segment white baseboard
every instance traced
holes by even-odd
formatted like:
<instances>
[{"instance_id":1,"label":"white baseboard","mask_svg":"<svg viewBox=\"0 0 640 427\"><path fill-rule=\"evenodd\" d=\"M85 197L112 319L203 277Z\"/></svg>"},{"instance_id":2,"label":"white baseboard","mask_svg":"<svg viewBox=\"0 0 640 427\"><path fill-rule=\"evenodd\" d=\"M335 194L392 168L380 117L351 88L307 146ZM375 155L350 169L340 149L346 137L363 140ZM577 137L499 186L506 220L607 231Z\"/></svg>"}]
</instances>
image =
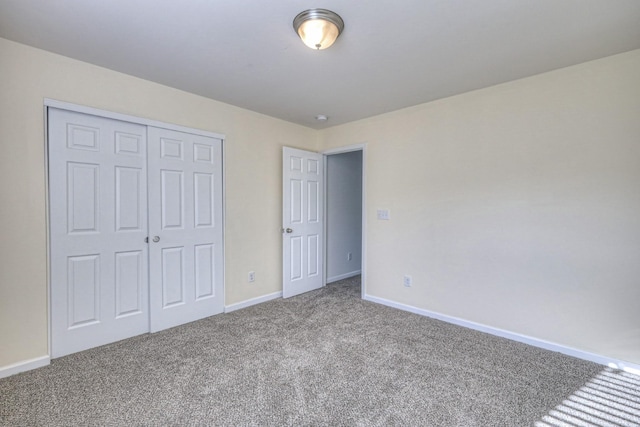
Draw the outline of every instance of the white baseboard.
<instances>
[{"instance_id":1,"label":"white baseboard","mask_svg":"<svg viewBox=\"0 0 640 427\"><path fill-rule=\"evenodd\" d=\"M640 376L640 365L599 355L543 340L488 326L454 317L369 295L365 295L363 299L369 301L416 314L425 316L504 338L575 357L629 372ZM50 357L48 355L0 367L0 378L8 377L26 371L50 365ZM225 307L225 312L228 313L258 304L282 297L282 291L270 294L236 303Z\"/></svg>"},{"instance_id":2,"label":"white baseboard","mask_svg":"<svg viewBox=\"0 0 640 427\"><path fill-rule=\"evenodd\" d=\"M46 366L50 364L50 357L49 355L27 360L16 363L2 367L0 367L0 378L4 378L23 372L42 367Z\"/></svg>"},{"instance_id":3,"label":"white baseboard","mask_svg":"<svg viewBox=\"0 0 640 427\"><path fill-rule=\"evenodd\" d=\"M237 303L225 306L225 313L228 313L245 308L258 304L282 297L282 291L254 298Z\"/></svg>"},{"instance_id":4,"label":"white baseboard","mask_svg":"<svg viewBox=\"0 0 640 427\"><path fill-rule=\"evenodd\" d=\"M635 364L580 350L555 343L481 324L454 317L381 298L369 295L365 295L362 299L394 308L461 326L537 347L557 352L581 359L640 375L640 365Z\"/></svg>"},{"instance_id":5,"label":"white baseboard","mask_svg":"<svg viewBox=\"0 0 640 427\"><path fill-rule=\"evenodd\" d=\"M357 270L351 272L327 278L326 282L327 284L341 280L356 276L361 274L361 270Z\"/></svg>"}]
</instances>

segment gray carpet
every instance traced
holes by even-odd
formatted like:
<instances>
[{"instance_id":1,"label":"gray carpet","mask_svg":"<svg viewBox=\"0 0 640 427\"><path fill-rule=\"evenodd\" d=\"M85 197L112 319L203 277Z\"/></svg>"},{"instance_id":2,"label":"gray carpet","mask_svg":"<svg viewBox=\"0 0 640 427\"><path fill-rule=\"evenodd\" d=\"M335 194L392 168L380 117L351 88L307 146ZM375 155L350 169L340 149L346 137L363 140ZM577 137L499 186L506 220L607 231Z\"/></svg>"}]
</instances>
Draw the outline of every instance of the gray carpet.
<instances>
[{"instance_id":1,"label":"gray carpet","mask_svg":"<svg viewBox=\"0 0 640 427\"><path fill-rule=\"evenodd\" d=\"M515 426L550 425L562 403L599 375L627 375L595 364L361 300L359 279L354 277L288 300L276 300L231 313L220 315L151 335L145 335L54 360L50 366L0 380L0 425L15 426L110 425L323 426ZM640 380L628 375L630 387L620 392L628 405L640 404ZM632 426L635 419L627 417Z\"/></svg>"}]
</instances>

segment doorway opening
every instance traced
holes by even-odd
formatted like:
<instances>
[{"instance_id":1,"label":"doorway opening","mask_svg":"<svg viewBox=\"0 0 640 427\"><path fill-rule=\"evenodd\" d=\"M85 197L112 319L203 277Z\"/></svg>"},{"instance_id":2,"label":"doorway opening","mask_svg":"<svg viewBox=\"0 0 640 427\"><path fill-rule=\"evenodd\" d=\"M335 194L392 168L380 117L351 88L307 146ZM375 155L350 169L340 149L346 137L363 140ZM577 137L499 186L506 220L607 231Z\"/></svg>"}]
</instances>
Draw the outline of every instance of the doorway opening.
<instances>
[{"instance_id":1,"label":"doorway opening","mask_svg":"<svg viewBox=\"0 0 640 427\"><path fill-rule=\"evenodd\" d=\"M325 152L325 223L325 276L327 284L352 277L362 275L362 296L365 296L364 263L364 225L364 146L358 145Z\"/></svg>"}]
</instances>

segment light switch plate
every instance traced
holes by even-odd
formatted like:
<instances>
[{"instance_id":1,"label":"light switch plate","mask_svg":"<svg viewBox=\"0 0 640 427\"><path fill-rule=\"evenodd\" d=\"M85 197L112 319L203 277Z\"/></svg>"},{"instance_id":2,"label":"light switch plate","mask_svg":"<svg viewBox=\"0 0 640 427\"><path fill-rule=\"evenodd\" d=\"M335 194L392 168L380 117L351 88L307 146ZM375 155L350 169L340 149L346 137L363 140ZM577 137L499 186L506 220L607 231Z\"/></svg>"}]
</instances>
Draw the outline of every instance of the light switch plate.
<instances>
[{"instance_id":1,"label":"light switch plate","mask_svg":"<svg viewBox=\"0 0 640 427\"><path fill-rule=\"evenodd\" d=\"M390 218L390 213L388 209L378 209L377 212L377 219L380 220L389 220Z\"/></svg>"}]
</instances>

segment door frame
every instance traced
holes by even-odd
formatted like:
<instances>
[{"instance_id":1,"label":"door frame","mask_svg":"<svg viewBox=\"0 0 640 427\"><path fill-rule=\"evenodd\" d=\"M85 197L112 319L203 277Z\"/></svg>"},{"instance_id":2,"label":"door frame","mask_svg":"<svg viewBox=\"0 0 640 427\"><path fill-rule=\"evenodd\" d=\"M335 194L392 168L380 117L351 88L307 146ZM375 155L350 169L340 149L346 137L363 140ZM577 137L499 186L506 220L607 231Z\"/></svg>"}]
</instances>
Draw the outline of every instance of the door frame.
<instances>
[{"instance_id":1,"label":"door frame","mask_svg":"<svg viewBox=\"0 0 640 427\"><path fill-rule=\"evenodd\" d=\"M226 180L225 135L203 130L149 119L86 106L48 98L44 98L43 110L44 118L44 142L45 154L44 158L45 168L45 215L46 237L46 254L47 318L47 359L51 359L52 338L51 273L50 205L49 193L50 189L49 176L49 147L48 124L48 109L53 108L118 120L148 126L220 139L222 144L222 223L222 275L223 279L222 290L223 306L226 299L225 243L226 187Z\"/></svg>"},{"instance_id":2,"label":"door frame","mask_svg":"<svg viewBox=\"0 0 640 427\"><path fill-rule=\"evenodd\" d=\"M324 207L325 211L324 216L324 225L323 236L325 248L325 252L324 257L325 261L323 265L324 272L325 286L327 277L327 230L327 205L326 201L327 195L326 191L327 187L328 172L327 167L327 156L357 151L362 151L362 226L361 255L361 298L364 299L367 294L366 289L366 266L367 258L366 253L367 249L366 242L367 233L366 210L366 171L367 143L360 144L355 144L322 151L320 152L324 157L324 185L325 191L324 196L325 200Z\"/></svg>"}]
</instances>

